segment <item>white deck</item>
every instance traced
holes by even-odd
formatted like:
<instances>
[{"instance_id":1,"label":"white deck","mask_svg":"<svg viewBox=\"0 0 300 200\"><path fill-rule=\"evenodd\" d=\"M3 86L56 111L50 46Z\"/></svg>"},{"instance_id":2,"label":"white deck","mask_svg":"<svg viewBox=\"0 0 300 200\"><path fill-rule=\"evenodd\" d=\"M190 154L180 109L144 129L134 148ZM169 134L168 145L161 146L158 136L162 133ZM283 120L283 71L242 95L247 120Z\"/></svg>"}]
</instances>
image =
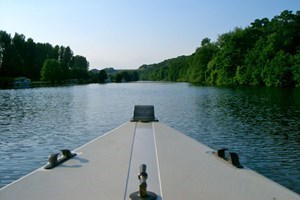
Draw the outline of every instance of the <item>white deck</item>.
<instances>
[{"instance_id":1,"label":"white deck","mask_svg":"<svg viewBox=\"0 0 300 200\"><path fill-rule=\"evenodd\" d=\"M0 200L54 200L79 199L92 200L96 199L111 200L129 199L129 194L138 190L138 181L139 165L146 164L148 176L148 190L157 193L158 199L169 200L181 199L232 200L260 200L300 200L299 195L249 169L238 169L211 155L211 149L169 127L157 122L147 123L129 122L76 150L77 156L50 171L41 168L0 190Z\"/></svg>"}]
</instances>

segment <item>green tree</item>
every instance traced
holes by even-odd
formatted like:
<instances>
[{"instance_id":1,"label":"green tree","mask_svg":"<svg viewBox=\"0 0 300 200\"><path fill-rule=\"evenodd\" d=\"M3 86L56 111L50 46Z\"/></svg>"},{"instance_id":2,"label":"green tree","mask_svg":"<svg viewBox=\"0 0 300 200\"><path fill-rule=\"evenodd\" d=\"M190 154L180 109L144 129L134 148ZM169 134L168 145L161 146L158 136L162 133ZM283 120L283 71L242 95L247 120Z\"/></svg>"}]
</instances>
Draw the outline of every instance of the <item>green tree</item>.
<instances>
[{"instance_id":1,"label":"green tree","mask_svg":"<svg viewBox=\"0 0 300 200\"><path fill-rule=\"evenodd\" d=\"M134 71L130 73L130 77L131 81L138 81L139 80L139 76L137 72L138 71Z\"/></svg>"},{"instance_id":2,"label":"green tree","mask_svg":"<svg viewBox=\"0 0 300 200\"><path fill-rule=\"evenodd\" d=\"M63 69L62 69L60 64L57 60L53 59L46 59L44 63L41 72L41 80L44 81L54 83L62 81L64 73Z\"/></svg>"},{"instance_id":3,"label":"green tree","mask_svg":"<svg viewBox=\"0 0 300 200\"><path fill-rule=\"evenodd\" d=\"M282 86L290 86L294 85L292 77L291 63L291 59L289 55L289 54L282 52L284 51L279 51L274 57L273 59L268 62L266 62L264 69L262 73L262 77L264 78L264 83L268 86L277 86L275 87Z\"/></svg>"},{"instance_id":4,"label":"green tree","mask_svg":"<svg viewBox=\"0 0 300 200\"><path fill-rule=\"evenodd\" d=\"M209 38L204 38L201 43L201 47L197 48L195 53L191 56L191 63L187 73L188 73L188 80L191 82L205 83L206 79L207 79L206 74L208 63L212 60L213 56L217 53L218 49L217 45L213 43L211 43Z\"/></svg>"},{"instance_id":5,"label":"green tree","mask_svg":"<svg viewBox=\"0 0 300 200\"><path fill-rule=\"evenodd\" d=\"M27 44L25 40L25 36L22 34L15 33L14 37L12 39L11 53L12 53L11 57L12 59L11 61L12 67L14 70L14 76L26 76L30 74L28 67L28 64L26 63L27 49Z\"/></svg>"},{"instance_id":6,"label":"green tree","mask_svg":"<svg viewBox=\"0 0 300 200\"><path fill-rule=\"evenodd\" d=\"M22 76L25 72L24 68L25 66L23 57L24 53L25 41L25 37L16 33L14 37L12 39L10 35L3 31L1 31L0 34L0 42L2 50L2 62L0 71L0 75L3 77L13 77Z\"/></svg>"},{"instance_id":7,"label":"green tree","mask_svg":"<svg viewBox=\"0 0 300 200\"><path fill-rule=\"evenodd\" d=\"M70 65L70 78L77 79L87 79L89 77L88 72L89 63L88 62L86 58L82 56L78 55L72 57Z\"/></svg>"},{"instance_id":8,"label":"green tree","mask_svg":"<svg viewBox=\"0 0 300 200\"><path fill-rule=\"evenodd\" d=\"M107 74L105 70L100 70L98 74L98 82L101 83L105 83L105 79L106 81L108 78Z\"/></svg>"},{"instance_id":9,"label":"green tree","mask_svg":"<svg viewBox=\"0 0 300 200\"><path fill-rule=\"evenodd\" d=\"M88 69L88 63L85 57L81 56L73 56L73 53L70 47L65 47L56 45L55 47L48 43L36 43L30 38L26 40L25 36L21 34L15 33L14 37L12 37L4 31L0 31L0 77L6 78L7 76L12 78L20 76L25 76L33 80L40 80L42 67L47 59L53 59L57 61L60 65L60 70L62 70L62 74L61 71L58 76L60 80L66 79L74 77L80 79L88 79L89 75L87 71Z\"/></svg>"},{"instance_id":10,"label":"green tree","mask_svg":"<svg viewBox=\"0 0 300 200\"><path fill-rule=\"evenodd\" d=\"M131 80L131 77L129 73L127 71L123 71L122 73L121 71L122 80L128 82L132 81Z\"/></svg>"},{"instance_id":11,"label":"green tree","mask_svg":"<svg viewBox=\"0 0 300 200\"><path fill-rule=\"evenodd\" d=\"M120 83L121 82L123 77L122 77L121 73L117 73L114 78L115 80L115 82Z\"/></svg>"},{"instance_id":12,"label":"green tree","mask_svg":"<svg viewBox=\"0 0 300 200\"><path fill-rule=\"evenodd\" d=\"M0 45L0 72L1 70L3 60L4 46L1 42Z\"/></svg>"},{"instance_id":13,"label":"green tree","mask_svg":"<svg viewBox=\"0 0 300 200\"><path fill-rule=\"evenodd\" d=\"M88 71L89 65L88 61L87 60L84 56L76 55L77 56L73 56L71 60L70 67L71 70L76 69L80 69L86 71Z\"/></svg>"},{"instance_id":14,"label":"green tree","mask_svg":"<svg viewBox=\"0 0 300 200\"><path fill-rule=\"evenodd\" d=\"M295 81L295 85L300 86L300 52L299 50L298 54L296 54L293 58L293 65L291 67L292 72L293 76L293 81Z\"/></svg>"},{"instance_id":15,"label":"green tree","mask_svg":"<svg viewBox=\"0 0 300 200\"><path fill-rule=\"evenodd\" d=\"M26 53L24 59L26 66L26 72L25 76L33 80L40 80L40 75L41 67L37 65L36 58L36 53L37 55L36 49L36 45L33 40L34 39L29 38L26 42Z\"/></svg>"},{"instance_id":16,"label":"green tree","mask_svg":"<svg viewBox=\"0 0 300 200\"><path fill-rule=\"evenodd\" d=\"M47 43L37 43L35 44L34 61L34 74L36 74L36 79L37 77L41 78L41 70L46 59L51 59L58 60L58 55L54 52L58 52L58 51L57 47L59 46L53 47L51 44Z\"/></svg>"},{"instance_id":17,"label":"green tree","mask_svg":"<svg viewBox=\"0 0 300 200\"><path fill-rule=\"evenodd\" d=\"M58 56L58 60L60 64L63 71L63 79L67 79L69 78L71 63L73 57L73 53L69 46L66 47L62 46L59 49Z\"/></svg>"}]
</instances>

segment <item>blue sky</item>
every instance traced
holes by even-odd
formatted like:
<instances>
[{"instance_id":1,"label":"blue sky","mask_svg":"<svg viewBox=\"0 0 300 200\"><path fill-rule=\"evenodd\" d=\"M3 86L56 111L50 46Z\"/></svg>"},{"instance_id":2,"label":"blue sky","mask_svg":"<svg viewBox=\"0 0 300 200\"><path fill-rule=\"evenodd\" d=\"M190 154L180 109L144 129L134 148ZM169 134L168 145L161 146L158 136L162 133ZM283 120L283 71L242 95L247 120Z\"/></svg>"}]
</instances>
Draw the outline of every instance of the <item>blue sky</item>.
<instances>
[{"instance_id":1,"label":"blue sky","mask_svg":"<svg viewBox=\"0 0 300 200\"><path fill-rule=\"evenodd\" d=\"M95 68L102 69L108 67L113 67L117 69L136 69L143 64L150 64L157 63L169 58L173 58L182 55L190 55L199 47L202 39L208 37L214 42L220 34L228 32L236 27L245 27L255 20L266 17L270 19L284 10L291 10L295 13L300 7L300 0L252 0L246 1L238 0L114 0L0 0L0 29L9 33L13 36L15 32L23 34L28 38L32 38L36 42L49 43L53 45L70 46L75 55L85 56L90 63L90 69Z\"/></svg>"}]
</instances>

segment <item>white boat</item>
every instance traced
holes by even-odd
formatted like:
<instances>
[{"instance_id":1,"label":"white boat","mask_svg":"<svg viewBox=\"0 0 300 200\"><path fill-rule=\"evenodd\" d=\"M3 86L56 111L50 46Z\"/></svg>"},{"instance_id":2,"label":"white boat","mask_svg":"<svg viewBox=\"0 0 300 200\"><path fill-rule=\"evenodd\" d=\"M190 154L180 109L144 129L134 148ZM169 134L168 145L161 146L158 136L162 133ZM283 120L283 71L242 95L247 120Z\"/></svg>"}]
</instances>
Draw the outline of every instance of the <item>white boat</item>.
<instances>
[{"instance_id":1,"label":"white boat","mask_svg":"<svg viewBox=\"0 0 300 200\"><path fill-rule=\"evenodd\" d=\"M210 148L159 122L154 118L154 106L136 106L133 119L117 128L77 149L72 152L64 151L64 156L57 158L57 154L52 155L47 165L8 185L0 190L0 200L74 200L78 199L93 200L149 199L166 200L186 199L199 200L300 200L300 196L294 192L244 166L239 163L237 154L227 154L225 149L215 151Z\"/></svg>"},{"instance_id":2,"label":"white boat","mask_svg":"<svg viewBox=\"0 0 300 200\"><path fill-rule=\"evenodd\" d=\"M23 88L29 88L31 83L31 80L25 77L18 77L17 79L16 77L13 84L14 88L18 89Z\"/></svg>"}]
</instances>

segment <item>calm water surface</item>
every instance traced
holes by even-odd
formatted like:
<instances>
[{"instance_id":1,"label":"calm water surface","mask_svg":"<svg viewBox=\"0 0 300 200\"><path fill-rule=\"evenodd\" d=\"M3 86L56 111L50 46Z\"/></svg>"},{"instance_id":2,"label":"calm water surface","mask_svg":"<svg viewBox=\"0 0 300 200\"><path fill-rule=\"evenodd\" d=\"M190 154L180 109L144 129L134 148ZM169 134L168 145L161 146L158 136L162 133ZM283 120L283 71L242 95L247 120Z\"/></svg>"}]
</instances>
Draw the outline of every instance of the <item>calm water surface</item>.
<instances>
[{"instance_id":1,"label":"calm water surface","mask_svg":"<svg viewBox=\"0 0 300 200\"><path fill-rule=\"evenodd\" d=\"M253 169L300 194L300 89L260 88L223 88L194 86L186 83L140 83L112 84L101 85L95 84L78 86L47 88L37 88L18 90L0 90L0 188L5 185L44 165L47 161L48 155L64 148L74 149L118 126L128 121L132 117L133 105L138 104L150 104L155 105L156 115L160 121L215 149L226 147L239 153L242 164Z\"/></svg>"}]
</instances>

